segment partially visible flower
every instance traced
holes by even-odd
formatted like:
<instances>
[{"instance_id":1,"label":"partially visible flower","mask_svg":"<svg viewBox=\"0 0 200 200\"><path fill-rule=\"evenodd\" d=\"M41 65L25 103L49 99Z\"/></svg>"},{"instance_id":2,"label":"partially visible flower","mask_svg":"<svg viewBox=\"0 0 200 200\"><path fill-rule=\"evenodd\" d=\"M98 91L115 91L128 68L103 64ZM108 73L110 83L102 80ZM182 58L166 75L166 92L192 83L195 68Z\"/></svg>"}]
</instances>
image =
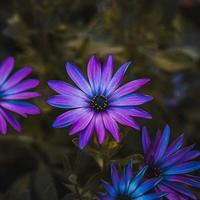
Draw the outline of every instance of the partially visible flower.
<instances>
[{"instance_id":1,"label":"partially visible flower","mask_svg":"<svg viewBox=\"0 0 200 200\"><path fill-rule=\"evenodd\" d=\"M128 166L124 168L123 173L119 174L114 164L112 164L111 168L111 172L112 184L109 183L105 181L103 181L103 185L106 191L106 193L100 193L100 199L103 200L151 200L158 199L166 195L166 193L165 192L151 193L147 193L150 191L163 179L161 178L152 178L148 180L144 181L143 180L144 175L147 171L147 167L145 167L139 171L135 177L133 177L133 175L132 162L130 162Z\"/></svg>"},{"instance_id":2,"label":"partially visible flower","mask_svg":"<svg viewBox=\"0 0 200 200\"><path fill-rule=\"evenodd\" d=\"M6 134L7 132L7 123L9 123L15 130L19 132L21 131L21 127L19 123L11 114L11 112L13 112L20 115L24 117L26 117L29 115L35 115L40 113L40 110L35 106L34 105L22 100L25 100L33 98L40 96L40 94L36 92L28 91L26 91L36 87L39 83L39 81L35 79L28 79L24 80L32 71L32 67L25 67L14 73L11 77L10 74L14 66L14 58L12 57L8 57L2 64L0 67L0 133L2 134Z\"/></svg>"},{"instance_id":3,"label":"partially visible flower","mask_svg":"<svg viewBox=\"0 0 200 200\"><path fill-rule=\"evenodd\" d=\"M187 174L200 169L200 162L192 160L200 156L200 152L196 150L193 150L194 145L189 146L184 148L182 148L184 138L184 134L181 135L169 145L170 131L169 126L166 126L163 132L163 134L158 130L154 141L151 141L148 133L146 128L144 126L142 133L142 139L145 162L144 165L149 167L146 176L148 178L157 177L163 177L162 181L158 184L156 188L158 191L167 192L168 194L167 199L192 199L197 200L197 197L189 190L182 186L185 185L200 188L200 177Z\"/></svg>"},{"instance_id":4,"label":"partially visible flower","mask_svg":"<svg viewBox=\"0 0 200 200\"><path fill-rule=\"evenodd\" d=\"M141 109L137 108L137 106L152 100L152 96L137 94L139 93L133 93L149 81L149 79L145 78L132 81L120 87L119 87L123 79L124 75L130 64L130 62L124 63L112 77L114 65L112 56L110 54L105 61L102 69L101 65L96 56L92 56L89 60L87 70L89 83L85 78L79 68L70 63L66 63L66 70L69 76L79 88L77 88L63 81L49 81L48 86L60 94L58 94L48 99L47 103L55 107L67 109L72 109L57 117L52 127L61 128L72 125L69 134L73 135L80 132L79 141L80 148L84 148L89 141L94 131L96 130L98 141L100 144L104 143L106 130L111 133L111 134L118 143L120 140L119 128L117 122L123 125L132 127L138 130L139 126L132 117L151 118L151 115Z\"/></svg>"}]
</instances>

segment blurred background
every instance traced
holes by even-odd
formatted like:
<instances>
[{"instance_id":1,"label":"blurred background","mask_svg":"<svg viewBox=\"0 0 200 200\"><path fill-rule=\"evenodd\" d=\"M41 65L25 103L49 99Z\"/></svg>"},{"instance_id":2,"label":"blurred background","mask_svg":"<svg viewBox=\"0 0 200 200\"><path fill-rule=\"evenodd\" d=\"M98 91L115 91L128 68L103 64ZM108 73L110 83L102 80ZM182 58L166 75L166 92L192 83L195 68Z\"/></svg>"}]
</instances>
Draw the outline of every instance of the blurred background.
<instances>
[{"instance_id":1,"label":"blurred background","mask_svg":"<svg viewBox=\"0 0 200 200\"><path fill-rule=\"evenodd\" d=\"M72 61L82 68L85 73L88 57L95 53L102 61L108 53L113 53L117 69L125 61L132 60L134 64L128 69L125 82L141 77L148 77L152 80L150 84L141 89L142 93L153 95L156 99L143 107L153 115L153 120L138 120L142 126L146 124L153 137L157 128L163 128L166 123L170 124L172 131L171 140L184 132L186 146L196 142L196 148L199 149L200 139L199 127L200 123L199 101L200 81L199 77L200 73L199 67L200 63L200 0L134 0L130 1L118 0L1 0L0 4L0 61L11 55L16 58L16 70L24 66L32 66L34 70L34 76L42 82L37 90L44 95L33 102L41 108L42 115L19 120L23 128L22 133L17 134L10 128L8 135L0 138L0 200L97 200L97 192L102 190L100 183L101 178L109 178L107 166L112 161L125 165L131 157L136 163L142 162L141 133L123 126L121 130L123 137L122 142L119 146L111 139L102 147L98 146L94 140L85 150L80 151L76 144L76 139L68 135L68 128L54 129L50 126L56 117L65 111L61 109L53 109L44 102L50 95L54 94L47 86L47 80L56 79L70 81L65 71L65 61Z\"/></svg>"}]
</instances>

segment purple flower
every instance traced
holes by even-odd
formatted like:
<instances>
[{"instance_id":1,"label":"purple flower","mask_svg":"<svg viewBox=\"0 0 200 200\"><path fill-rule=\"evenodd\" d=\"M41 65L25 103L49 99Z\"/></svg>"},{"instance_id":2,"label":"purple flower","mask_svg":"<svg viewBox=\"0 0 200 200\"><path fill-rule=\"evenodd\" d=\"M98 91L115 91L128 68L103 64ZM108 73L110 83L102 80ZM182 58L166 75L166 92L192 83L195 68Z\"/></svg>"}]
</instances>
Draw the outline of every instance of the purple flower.
<instances>
[{"instance_id":1,"label":"purple flower","mask_svg":"<svg viewBox=\"0 0 200 200\"><path fill-rule=\"evenodd\" d=\"M116 73L112 76L114 65L112 55L109 55L105 61L102 69L100 63L94 54L89 60L87 70L89 82L84 78L84 76L81 71L74 64L68 63L66 65L66 70L69 76L78 87L78 88L62 81L49 81L48 86L60 94L58 94L48 99L47 103L55 107L62 108L70 110L57 117L52 127L59 128L71 125L70 136L80 132L79 141L80 148L84 148L89 141L95 129L96 130L98 141L101 145L104 142L106 129L110 133L118 143L120 140L119 128L117 122L123 125L132 127L139 130L139 126L133 117L138 117L151 119L151 115L141 109L138 109L137 106L152 100L152 96L143 95L132 92L134 92L149 81L149 79L145 78L132 81L122 86L120 86L123 79L124 75L130 64L130 62L125 63L118 69Z\"/></svg>"},{"instance_id":2,"label":"purple flower","mask_svg":"<svg viewBox=\"0 0 200 200\"><path fill-rule=\"evenodd\" d=\"M151 141L146 128L143 128L142 135L142 139L145 163L148 167L147 176L148 178L157 177L162 177L163 179L157 187L157 191L167 192L168 194L167 199L179 199L183 200L188 199L198 199L192 192L182 186L185 185L200 188L200 177L194 176L189 173L200 169L200 161L194 161L192 160L200 156L200 152L193 149L194 145L189 146L184 148L182 148L184 138L184 134L181 135L169 145L170 131L169 126L166 126L163 132L163 134L158 130L154 141Z\"/></svg>"},{"instance_id":3,"label":"purple flower","mask_svg":"<svg viewBox=\"0 0 200 200\"><path fill-rule=\"evenodd\" d=\"M106 191L106 194L102 193L100 193L100 199L103 200L151 200L158 199L164 196L166 196L166 192L151 193L147 193L150 191L163 179L161 178L152 178L148 180L144 181L143 182L143 178L147 170L147 167L145 167L139 171L135 177L133 177L132 161L129 164L124 170L122 174L119 174L114 163L111 167L111 171L112 185L109 183L105 181L103 181L103 185Z\"/></svg>"},{"instance_id":4,"label":"purple flower","mask_svg":"<svg viewBox=\"0 0 200 200\"><path fill-rule=\"evenodd\" d=\"M11 112L13 112L20 115L24 117L26 117L29 115L35 115L40 113L40 111L37 107L30 103L23 101L24 100L34 98L40 96L40 94L36 92L26 91L36 87L39 83L39 81L35 79L30 79L24 80L32 71L32 67L25 67L14 73L11 77L10 74L14 66L14 58L12 57L8 57L3 63L0 67L0 133L2 134L6 134L7 132L7 123L9 123L15 130L19 132L21 131L21 127L19 123L11 114Z\"/></svg>"}]
</instances>

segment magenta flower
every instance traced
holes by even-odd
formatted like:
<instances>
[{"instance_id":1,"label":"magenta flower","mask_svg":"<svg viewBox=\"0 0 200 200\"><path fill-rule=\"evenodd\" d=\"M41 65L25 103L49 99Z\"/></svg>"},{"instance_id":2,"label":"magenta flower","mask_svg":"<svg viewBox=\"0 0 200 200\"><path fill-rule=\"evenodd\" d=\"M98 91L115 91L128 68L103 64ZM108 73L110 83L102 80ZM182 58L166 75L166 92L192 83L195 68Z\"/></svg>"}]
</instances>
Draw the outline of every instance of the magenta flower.
<instances>
[{"instance_id":1,"label":"magenta flower","mask_svg":"<svg viewBox=\"0 0 200 200\"><path fill-rule=\"evenodd\" d=\"M2 134L6 134L7 132L7 123L9 123L15 130L19 132L21 131L21 127L19 123L11 114L11 112L18 114L24 117L26 117L29 115L35 115L40 113L40 111L37 107L30 103L23 101L24 100L34 98L40 96L40 94L36 92L28 91L26 91L36 87L39 83L39 81L35 79L30 79L24 80L26 76L27 76L32 72L32 68L30 67L25 67L15 73L11 76L9 77L10 74L14 66L14 58L10 57L8 57L3 63L0 67L0 133Z\"/></svg>"},{"instance_id":2,"label":"magenta flower","mask_svg":"<svg viewBox=\"0 0 200 200\"><path fill-rule=\"evenodd\" d=\"M119 87L123 79L124 75L130 64L130 62L123 64L112 77L113 69L114 65L112 56L110 54L105 61L102 69L99 61L94 54L89 60L87 70L89 82L84 78L84 76L81 71L74 64L68 63L66 65L66 70L69 76L78 87L77 88L63 81L49 81L48 86L60 94L58 94L48 99L47 103L55 107L62 108L70 110L57 117L52 127L59 128L71 125L70 136L80 132L79 141L80 148L84 148L89 141L95 129L96 130L98 141L101 145L104 142L106 129L110 133L118 143L120 140L119 128L117 123L134 128L138 130L139 126L132 117L151 118L151 115L144 111L136 107L137 106L152 100L152 96L143 95L132 92L134 92L149 81L149 79L145 78L132 81L120 87Z\"/></svg>"},{"instance_id":3,"label":"magenta flower","mask_svg":"<svg viewBox=\"0 0 200 200\"><path fill-rule=\"evenodd\" d=\"M196 170L200 169L200 161L194 161L194 159L200 156L200 152L193 149L194 145L189 146L184 148L182 148L184 137L184 135L181 135L169 145L170 131L169 126L166 126L162 134L158 131L155 137L155 141L151 141L148 133L146 128L143 128L142 138L143 147L145 162L144 166L148 166L147 178L154 178L158 177L163 178L161 182L157 185L157 190L162 192L166 192L169 194L165 197L170 200L175 199L179 199L183 200L190 199L197 200L197 197L189 190L182 186L185 185L200 188L200 177L191 175L190 173Z\"/></svg>"}]
</instances>

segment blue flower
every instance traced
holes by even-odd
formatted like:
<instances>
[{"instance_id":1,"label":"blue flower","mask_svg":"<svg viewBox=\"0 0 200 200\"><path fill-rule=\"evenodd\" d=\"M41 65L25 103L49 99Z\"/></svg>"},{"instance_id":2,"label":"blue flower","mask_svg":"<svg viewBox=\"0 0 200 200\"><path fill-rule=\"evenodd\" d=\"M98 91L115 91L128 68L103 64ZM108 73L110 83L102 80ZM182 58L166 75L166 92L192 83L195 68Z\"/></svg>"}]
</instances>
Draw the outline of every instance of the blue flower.
<instances>
[{"instance_id":1,"label":"blue flower","mask_svg":"<svg viewBox=\"0 0 200 200\"><path fill-rule=\"evenodd\" d=\"M187 173L189 173L200 169L200 161L194 161L192 160L200 156L200 152L193 149L194 145L189 146L184 148L182 148L184 138L184 134L181 135L169 145L170 131L169 126L166 126L163 132L163 134L158 130L154 141L151 141L148 133L146 128L144 126L142 133L142 139L144 155L145 162L144 165L149 167L146 176L148 178L163 177L162 181L156 187L157 191L168 192L167 199L192 199L196 200L197 198L191 191L181 186L184 185L200 188L200 177L194 176Z\"/></svg>"},{"instance_id":2,"label":"blue flower","mask_svg":"<svg viewBox=\"0 0 200 200\"><path fill-rule=\"evenodd\" d=\"M142 180L148 168L149 167L145 167L139 171L135 177L133 177L133 175L132 162L130 162L128 166L124 169L123 173L120 175L116 168L116 167L113 163L111 166L111 171L112 185L105 181L103 181L103 184L106 191L106 193L100 193L100 199L103 200L149 200L158 199L166 195L166 193L165 192L153 193L146 193L149 191L153 189L162 179L163 178L152 178L147 180L143 182Z\"/></svg>"}]
</instances>

